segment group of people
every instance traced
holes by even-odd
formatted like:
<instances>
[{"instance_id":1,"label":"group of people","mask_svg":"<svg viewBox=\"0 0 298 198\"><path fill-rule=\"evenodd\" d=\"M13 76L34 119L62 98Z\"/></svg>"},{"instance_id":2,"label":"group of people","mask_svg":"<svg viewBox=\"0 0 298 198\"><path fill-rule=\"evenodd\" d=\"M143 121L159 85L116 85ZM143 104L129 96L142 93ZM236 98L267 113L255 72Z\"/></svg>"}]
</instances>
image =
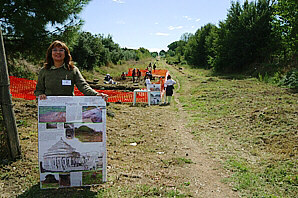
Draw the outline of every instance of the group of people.
<instances>
[{"instance_id":1,"label":"group of people","mask_svg":"<svg viewBox=\"0 0 298 198\"><path fill-rule=\"evenodd\" d=\"M147 68L148 71L152 73L152 63L150 62ZM156 64L154 62L153 69L154 70L156 70Z\"/></svg>"},{"instance_id":2,"label":"group of people","mask_svg":"<svg viewBox=\"0 0 298 198\"><path fill-rule=\"evenodd\" d=\"M134 68L132 71L132 79L133 83L138 82L140 82L141 76L142 75L140 69L138 69Z\"/></svg>"},{"instance_id":3,"label":"group of people","mask_svg":"<svg viewBox=\"0 0 298 198\"><path fill-rule=\"evenodd\" d=\"M47 51L46 56L46 60L44 66L40 71L38 76L38 80L36 85L36 89L34 92L35 96L42 100L46 99L47 96L74 96L74 84L85 96L99 96L107 100L108 95L98 92L91 88L81 74L78 68L73 63L69 48L62 42L57 40L52 42ZM172 80L169 74L165 83L164 84L166 95L164 102L170 104L173 93L174 85L176 82ZM152 76L151 62L147 69L148 71L145 76L145 85L151 84ZM141 75L140 69L133 68L132 73L132 79L134 83L136 80L140 81ZM106 83L115 84L110 74L107 74L104 79ZM154 71L156 69L156 65L154 63L153 67Z\"/></svg>"}]
</instances>

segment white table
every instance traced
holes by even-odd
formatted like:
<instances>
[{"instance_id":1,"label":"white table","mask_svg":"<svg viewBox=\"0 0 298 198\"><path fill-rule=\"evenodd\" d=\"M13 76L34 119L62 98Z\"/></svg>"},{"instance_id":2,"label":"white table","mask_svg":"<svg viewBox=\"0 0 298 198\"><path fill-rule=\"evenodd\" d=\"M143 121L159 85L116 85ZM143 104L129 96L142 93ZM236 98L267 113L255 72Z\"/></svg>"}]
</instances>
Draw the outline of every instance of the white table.
<instances>
[{"instance_id":1,"label":"white table","mask_svg":"<svg viewBox=\"0 0 298 198\"><path fill-rule=\"evenodd\" d=\"M136 104L136 98L137 92L147 92L148 98L148 106L150 106L150 90L145 90L138 89L134 90L133 106L134 105Z\"/></svg>"}]
</instances>

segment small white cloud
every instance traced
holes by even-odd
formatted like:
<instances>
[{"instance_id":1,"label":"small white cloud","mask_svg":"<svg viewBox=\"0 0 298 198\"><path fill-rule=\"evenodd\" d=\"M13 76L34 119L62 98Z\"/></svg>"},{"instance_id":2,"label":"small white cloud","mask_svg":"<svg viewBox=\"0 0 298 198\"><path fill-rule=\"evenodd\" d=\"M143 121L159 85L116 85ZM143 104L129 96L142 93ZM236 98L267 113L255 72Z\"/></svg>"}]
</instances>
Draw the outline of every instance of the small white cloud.
<instances>
[{"instance_id":1,"label":"small white cloud","mask_svg":"<svg viewBox=\"0 0 298 198\"><path fill-rule=\"evenodd\" d=\"M155 25L158 25L160 23L156 22L155 21Z\"/></svg>"},{"instance_id":2,"label":"small white cloud","mask_svg":"<svg viewBox=\"0 0 298 198\"><path fill-rule=\"evenodd\" d=\"M119 24L123 24L122 25L126 24L125 21L121 20L120 20L115 23Z\"/></svg>"},{"instance_id":3,"label":"small white cloud","mask_svg":"<svg viewBox=\"0 0 298 198\"><path fill-rule=\"evenodd\" d=\"M175 26L169 26L168 28L169 30L182 29L183 27L184 26L179 26L173 27Z\"/></svg>"},{"instance_id":4,"label":"small white cloud","mask_svg":"<svg viewBox=\"0 0 298 198\"><path fill-rule=\"evenodd\" d=\"M182 17L188 20L192 20L192 18L188 16L184 16Z\"/></svg>"},{"instance_id":5,"label":"small white cloud","mask_svg":"<svg viewBox=\"0 0 298 198\"><path fill-rule=\"evenodd\" d=\"M168 33L164 33L159 32L155 33L155 35L160 36L169 36L169 34Z\"/></svg>"},{"instance_id":6,"label":"small white cloud","mask_svg":"<svg viewBox=\"0 0 298 198\"><path fill-rule=\"evenodd\" d=\"M202 19L197 18L199 19L194 20L197 22L198 22Z\"/></svg>"},{"instance_id":7,"label":"small white cloud","mask_svg":"<svg viewBox=\"0 0 298 198\"><path fill-rule=\"evenodd\" d=\"M113 2L120 3L126 3L124 1L120 0L112 0Z\"/></svg>"}]
</instances>

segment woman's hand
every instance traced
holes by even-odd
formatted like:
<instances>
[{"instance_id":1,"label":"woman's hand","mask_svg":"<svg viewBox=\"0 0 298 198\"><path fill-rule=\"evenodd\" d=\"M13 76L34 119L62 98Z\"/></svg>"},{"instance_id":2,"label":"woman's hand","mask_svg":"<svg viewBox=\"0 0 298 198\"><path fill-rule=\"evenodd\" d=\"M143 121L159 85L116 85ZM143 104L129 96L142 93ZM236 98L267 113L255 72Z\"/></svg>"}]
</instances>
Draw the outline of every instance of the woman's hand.
<instances>
[{"instance_id":1,"label":"woman's hand","mask_svg":"<svg viewBox=\"0 0 298 198\"><path fill-rule=\"evenodd\" d=\"M42 94L38 96L39 100L45 100L46 99L46 95L44 94Z\"/></svg>"},{"instance_id":2,"label":"woman's hand","mask_svg":"<svg viewBox=\"0 0 298 198\"><path fill-rule=\"evenodd\" d=\"M107 94L101 93L97 93L96 97L97 96L101 96L107 103L108 95Z\"/></svg>"}]
</instances>

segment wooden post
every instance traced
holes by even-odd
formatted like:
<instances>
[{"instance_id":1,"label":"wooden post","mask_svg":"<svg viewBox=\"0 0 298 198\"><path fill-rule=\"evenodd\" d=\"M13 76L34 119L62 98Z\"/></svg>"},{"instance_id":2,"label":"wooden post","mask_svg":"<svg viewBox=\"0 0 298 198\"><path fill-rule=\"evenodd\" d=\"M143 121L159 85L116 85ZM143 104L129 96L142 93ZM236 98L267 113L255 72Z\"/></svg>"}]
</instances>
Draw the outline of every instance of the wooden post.
<instances>
[{"instance_id":1,"label":"wooden post","mask_svg":"<svg viewBox=\"0 0 298 198\"><path fill-rule=\"evenodd\" d=\"M21 154L21 149L20 147L18 134L16 125L15 118L12 106L12 101L10 91L10 84L7 65L6 58L1 28L0 31L0 103L2 107L2 113L4 120L5 124L5 128L7 132L8 136L8 142L10 158L13 160L17 159Z\"/></svg>"}]
</instances>

